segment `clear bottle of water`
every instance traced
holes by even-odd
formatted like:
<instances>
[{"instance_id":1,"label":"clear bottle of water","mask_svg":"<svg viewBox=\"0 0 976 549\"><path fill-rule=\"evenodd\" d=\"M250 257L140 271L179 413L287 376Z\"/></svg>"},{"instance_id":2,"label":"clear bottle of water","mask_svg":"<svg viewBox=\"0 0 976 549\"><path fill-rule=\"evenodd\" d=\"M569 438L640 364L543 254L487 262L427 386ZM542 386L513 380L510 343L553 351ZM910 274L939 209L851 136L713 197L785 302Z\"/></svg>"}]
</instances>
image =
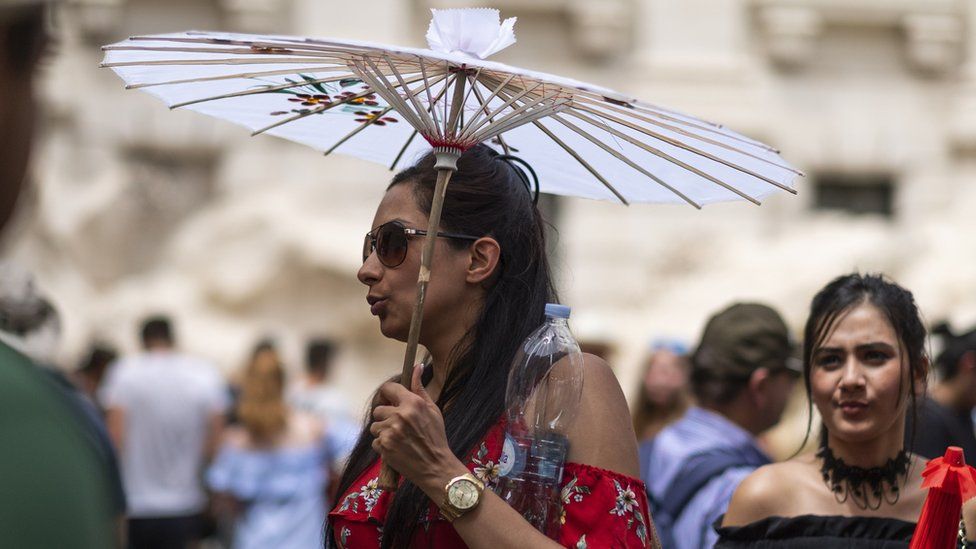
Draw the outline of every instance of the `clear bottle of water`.
<instances>
[{"instance_id":1,"label":"clear bottle of water","mask_svg":"<svg viewBox=\"0 0 976 549\"><path fill-rule=\"evenodd\" d=\"M546 304L545 322L526 339L519 349L510 370L506 394L507 424L502 454L499 465L499 481L494 491L536 528L550 537L558 535L561 510L560 484L569 445L568 430L575 418L579 405L583 381L583 364L579 346L568 327L569 307L556 304Z\"/></svg>"}]
</instances>

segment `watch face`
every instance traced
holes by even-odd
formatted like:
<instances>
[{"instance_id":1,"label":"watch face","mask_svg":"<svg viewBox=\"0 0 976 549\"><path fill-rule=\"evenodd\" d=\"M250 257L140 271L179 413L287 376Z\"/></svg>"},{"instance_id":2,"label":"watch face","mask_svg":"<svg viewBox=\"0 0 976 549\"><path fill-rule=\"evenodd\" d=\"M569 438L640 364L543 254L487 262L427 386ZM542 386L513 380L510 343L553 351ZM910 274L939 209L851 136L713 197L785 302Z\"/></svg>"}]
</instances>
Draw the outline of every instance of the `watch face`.
<instances>
[{"instance_id":1,"label":"watch face","mask_svg":"<svg viewBox=\"0 0 976 549\"><path fill-rule=\"evenodd\" d=\"M449 503L458 509L463 510L469 509L477 503L480 495L477 487L472 481L465 479L460 479L450 485L447 495Z\"/></svg>"}]
</instances>

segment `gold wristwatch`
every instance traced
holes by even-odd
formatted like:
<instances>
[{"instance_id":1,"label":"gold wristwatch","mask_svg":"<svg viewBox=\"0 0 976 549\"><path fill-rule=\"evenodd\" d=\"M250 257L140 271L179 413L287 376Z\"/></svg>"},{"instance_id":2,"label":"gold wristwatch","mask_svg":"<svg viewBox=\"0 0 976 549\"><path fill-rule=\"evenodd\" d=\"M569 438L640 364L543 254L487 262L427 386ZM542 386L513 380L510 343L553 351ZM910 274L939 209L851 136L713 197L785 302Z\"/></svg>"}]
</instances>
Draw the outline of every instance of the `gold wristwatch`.
<instances>
[{"instance_id":1,"label":"gold wristwatch","mask_svg":"<svg viewBox=\"0 0 976 549\"><path fill-rule=\"evenodd\" d=\"M445 496L440 506L440 512L448 521L452 522L477 506L480 501L485 486L483 482L469 472L451 479L445 486Z\"/></svg>"}]
</instances>

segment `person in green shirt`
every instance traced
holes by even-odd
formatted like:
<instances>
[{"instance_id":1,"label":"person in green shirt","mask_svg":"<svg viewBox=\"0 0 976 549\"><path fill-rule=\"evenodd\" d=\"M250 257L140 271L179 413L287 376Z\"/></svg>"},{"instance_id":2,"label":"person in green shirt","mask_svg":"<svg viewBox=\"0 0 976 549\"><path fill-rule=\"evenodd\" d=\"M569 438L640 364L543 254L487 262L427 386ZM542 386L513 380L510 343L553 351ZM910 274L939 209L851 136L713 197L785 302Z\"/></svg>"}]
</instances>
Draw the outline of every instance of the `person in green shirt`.
<instances>
[{"instance_id":1,"label":"person in green shirt","mask_svg":"<svg viewBox=\"0 0 976 549\"><path fill-rule=\"evenodd\" d=\"M65 395L33 362L12 345L29 327L29 317L0 309L0 327L7 337L0 339L0 546L22 549L75 548L117 548L110 484L95 447L86 436L82 419ZM37 108L33 91L36 68L46 48L47 3L37 0L0 0L0 176L0 236L12 215L24 180Z\"/></svg>"}]
</instances>

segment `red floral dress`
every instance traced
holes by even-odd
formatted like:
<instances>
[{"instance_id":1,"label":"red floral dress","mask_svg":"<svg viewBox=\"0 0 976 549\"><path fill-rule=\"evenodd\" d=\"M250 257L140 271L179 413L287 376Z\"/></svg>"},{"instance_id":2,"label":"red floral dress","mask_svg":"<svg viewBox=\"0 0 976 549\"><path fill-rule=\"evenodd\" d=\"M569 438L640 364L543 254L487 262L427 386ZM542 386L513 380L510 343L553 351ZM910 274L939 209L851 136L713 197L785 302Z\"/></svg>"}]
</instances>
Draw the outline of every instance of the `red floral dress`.
<instances>
[{"instance_id":1,"label":"red floral dress","mask_svg":"<svg viewBox=\"0 0 976 549\"><path fill-rule=\"evenodd\" d=\"M562 480L562 511L559 544L572 548L633 548L660 547L649 515L645 489L641 480L610 471L578 463L566 463ZM335 540L342 549L379 548L391 495L377 486L381 463L378 459L355 481L350 489L340 497L338 504L329 515ZM484 441L471 452L466 464L471 471L491 488L497 483L504 435L503 424L499 423L489 431ZM461 548L467 547L449 522L440 515L437 506L432 502L416 531L412 547Z\"/></svg>"}]
</instances>

